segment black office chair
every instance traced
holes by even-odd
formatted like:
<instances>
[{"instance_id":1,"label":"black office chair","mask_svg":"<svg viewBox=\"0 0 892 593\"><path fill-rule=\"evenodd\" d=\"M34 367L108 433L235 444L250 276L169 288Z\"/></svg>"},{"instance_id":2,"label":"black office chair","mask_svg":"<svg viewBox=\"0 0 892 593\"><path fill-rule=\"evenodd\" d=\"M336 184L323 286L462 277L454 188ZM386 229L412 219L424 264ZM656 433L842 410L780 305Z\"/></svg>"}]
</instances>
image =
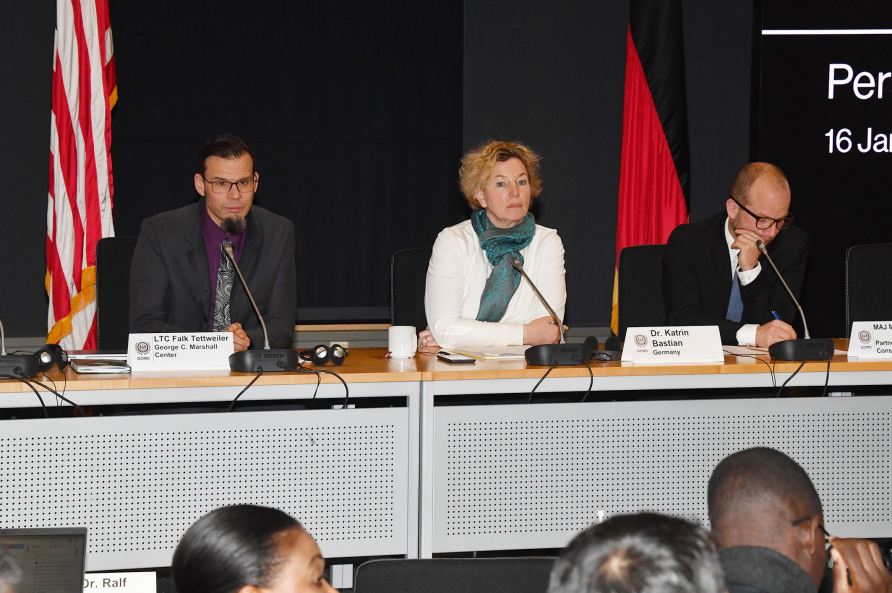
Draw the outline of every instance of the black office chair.
<instances>
[{"instance_id":1,"label":"black office chair","mask_svg":"<svg viewBox=\"0 0 892 593\"><path fill-rule=\"evenodd\" d=\"M365 562L357 568L354 581L354 593L417 593L424 591L430 593L477 593L487 591L509 591L513 593L543 593L547 591L550 571L555 561L555 557L519 557L517 558L406 559L384 559Z\"/></svg>"},{"instance_id":2,"label":"black office chair","mask_svg":"<svg viewBox=\"0 0 892 593\"><path fill-rule=\"evenodd\" d=\"M892 320L892 250L892 243L883 243L854 246L849 248L846 253L846 318L845 337L850 337L852 322L857 321L885 321Z\"/></svg>"},{"instance_id":3,"label":"black office chair","mask_svg":"<svg viewBox=\"0 0 892 593\"><path fill-rule=\"evenodd\" d=\"M618 313L619 339L624 341L627 328L657 326L665 324L666 316L662 287L662 262L665 245L642 245L624 248L620 253L618 267Z\"/></svg>"},{"instance_id":4,"label":"black office chair","mask_svg":"<svg viewBox=\"0 0 892 593\"><path fill-rule=\"evenodd\" d=\"M129 292L130 270L137 239L132 237L108 237L98 241L96 251L96 294L97 316L97 341L99 350L126 351L128 346L129 324Z\"/></svg>"},{"instance_id":5,"label":"black office chair","mask_svg":"<svg viewBox=\"0 0 892 593\"><path fill-rule=\"evenodd\" d=\"M391 274L391 324L398 326L414 326L417 333L427 328L427 324L424 303L426 276L432 252L432 248L416 248L397 251L392 255Z\"/></svg>"}]
</instances>

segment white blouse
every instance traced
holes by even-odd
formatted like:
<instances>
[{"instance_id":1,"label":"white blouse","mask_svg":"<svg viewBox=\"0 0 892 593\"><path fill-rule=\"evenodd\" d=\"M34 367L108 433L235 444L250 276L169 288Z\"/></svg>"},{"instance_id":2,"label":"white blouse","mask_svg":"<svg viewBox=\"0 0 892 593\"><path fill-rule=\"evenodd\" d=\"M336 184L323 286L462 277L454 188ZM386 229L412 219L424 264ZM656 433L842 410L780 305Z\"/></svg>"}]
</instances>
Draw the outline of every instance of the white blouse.
<instances>
[{"instance_id":1,"label":"white blouse","mask_svg":"<svg viewBox=\"0 0 892 593\"><path fill-rule=\"evenodd\" d=\"M476 319L485 284L493 269L480 245L478 237L469 220L443 230L438 236L434 244L426 281L425 308L430 331L442 348L522 345L523 341L523 325L549 314L523 277L500 322L483 322ZM536 232L530 244L522 250L524 270L560 318L563 320L566 300L564 249L556 230L536 225Z\"/></svg>"}]
</instances>

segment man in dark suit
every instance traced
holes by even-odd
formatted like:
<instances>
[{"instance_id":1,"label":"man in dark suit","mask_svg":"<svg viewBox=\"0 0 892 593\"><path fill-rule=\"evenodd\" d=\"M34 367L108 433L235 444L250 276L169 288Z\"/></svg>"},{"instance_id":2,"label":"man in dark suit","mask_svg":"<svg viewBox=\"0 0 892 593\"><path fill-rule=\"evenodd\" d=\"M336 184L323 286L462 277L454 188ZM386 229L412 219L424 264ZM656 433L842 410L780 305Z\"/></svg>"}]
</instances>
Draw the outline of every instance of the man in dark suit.
<instances>
[{"instance_id":1,"label":"man in dark suit","mask_svg":"<svg viewBox=\"0 0 892 593\"><path fill-rule=\"evenodd\" d=\"M251 150L240 138L225 134L207 142L199 152L200 173L194 175L195 190L203 197L197 203L144 220L132 263L130 287L130 332L228 331L232 333L236 351L264 345L261 324L231 263L222 250L223 243L229 243L266 324L271 348L287 347L292 339L296 315L296 285L294 224L287 219L252 204L259 182Z\"/></svg>"},{"instance_id":2,"label":"man in dark suit","mask_svg":"<svg viewBox=\"0 0 892 593\"><path fill-rule=\"evenodd\" d=\"M719 327L723 344L766 347L776 342L797 337L790 324L797 310L772 267L758 249L756 242L762 239L782 275L797 298L801 289L808 252L807 234L792 225L793 218L789 210L791 195L787 179L778 167L767 163L750 163L739 172L732 183L725 211L700 222L677 226L668 239L663 261L663 289L668 323L672 325L715 325Z\"/></svg>"}]
</instances>

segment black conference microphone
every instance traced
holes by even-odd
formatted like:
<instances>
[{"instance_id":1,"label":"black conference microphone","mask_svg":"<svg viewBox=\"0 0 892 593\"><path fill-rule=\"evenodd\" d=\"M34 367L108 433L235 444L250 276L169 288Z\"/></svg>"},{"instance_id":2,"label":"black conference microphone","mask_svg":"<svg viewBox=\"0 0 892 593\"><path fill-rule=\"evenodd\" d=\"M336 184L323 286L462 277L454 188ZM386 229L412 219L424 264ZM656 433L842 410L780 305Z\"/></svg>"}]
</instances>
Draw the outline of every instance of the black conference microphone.
<instances>
[{"instance_id":1,"label":"black conference microphone","mask_svg":"<svg viewBox=\"0 0 892 593\"><path fill-rule=\"evenodd\" d=\"M19 376L31 378L36 377L38 373L38 358L34 355L7 355L5 343L5 333L2 322L0 320L0 375L6 375Z\"/></svg>"},{"instance_id":2,"label":"black conference microphone","mask_svg":"<svg viewBox=\"0 0 892 593\"><path fill-rule=\"evenodd\" d=\"M834 350L834 344L832 339L810 339L807 324L803 310L768 253L764 243L760 238L756 243L759 250L767 259L799 311L803 321L805 339L784 340L771 345L768 350L772 359L786 361L827 360L832 357Z\"/></svg>"},{"instance_id":3,"label":"black conference microphone","mask_svg":"<svg viewBox=\"0 0 892 593\"><path fill-rule=\"evenodd\" d=\"M233 353L229 358L230 367L232 371L241 372L277 372L296 369L298 362L298 353L292 349L270 349L267 330L262 316L234 257L231 240L225 239L222 246L224 253L232 263L236 271L261 324L264 336L264 350L247 350Z\"/></svg>"},{"instance_id":4,"label":"black conference microphone","mask_svg":"<svg viewBox=\"0 0 892 593\"><path fill-rule=\"evenodd\" d=\"M583 364L590 358L590 348L585 344L565 344L564 333L562 321L540 293L532 281L526 274L518 258L512 257L512 266L519 271L558 326L560 338L559 344L544 344L528 348L525 353L526 364L542 366L570 366Z\"/></svg>"}]
</instances>

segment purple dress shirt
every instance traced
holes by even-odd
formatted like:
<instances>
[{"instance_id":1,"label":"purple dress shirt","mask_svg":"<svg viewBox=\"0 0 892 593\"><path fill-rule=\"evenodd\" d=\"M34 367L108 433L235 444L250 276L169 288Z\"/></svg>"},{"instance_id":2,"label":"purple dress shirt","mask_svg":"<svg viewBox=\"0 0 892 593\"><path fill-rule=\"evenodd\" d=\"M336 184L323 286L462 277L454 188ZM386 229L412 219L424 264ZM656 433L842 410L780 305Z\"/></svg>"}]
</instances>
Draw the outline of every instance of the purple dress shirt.
<instances>
[{"instance_id":1,"label":"purple dress shirt","mask_svg":"<svg viewBox=\"0 0 892 593\"><path fill-rule=\"evenodd\" d=\"M200 224L206 248L210 273L211 307L209 314L209 331L213 331L214 313L214 307L216 295L216 286L219 266L223 254L220 246L227 237L233 243L233 252L236 262L240 262L240 258L244 245L247 228L237 235L228 235L210 218L206 207L200 209Z\"/></svg>"}]
</instances>

